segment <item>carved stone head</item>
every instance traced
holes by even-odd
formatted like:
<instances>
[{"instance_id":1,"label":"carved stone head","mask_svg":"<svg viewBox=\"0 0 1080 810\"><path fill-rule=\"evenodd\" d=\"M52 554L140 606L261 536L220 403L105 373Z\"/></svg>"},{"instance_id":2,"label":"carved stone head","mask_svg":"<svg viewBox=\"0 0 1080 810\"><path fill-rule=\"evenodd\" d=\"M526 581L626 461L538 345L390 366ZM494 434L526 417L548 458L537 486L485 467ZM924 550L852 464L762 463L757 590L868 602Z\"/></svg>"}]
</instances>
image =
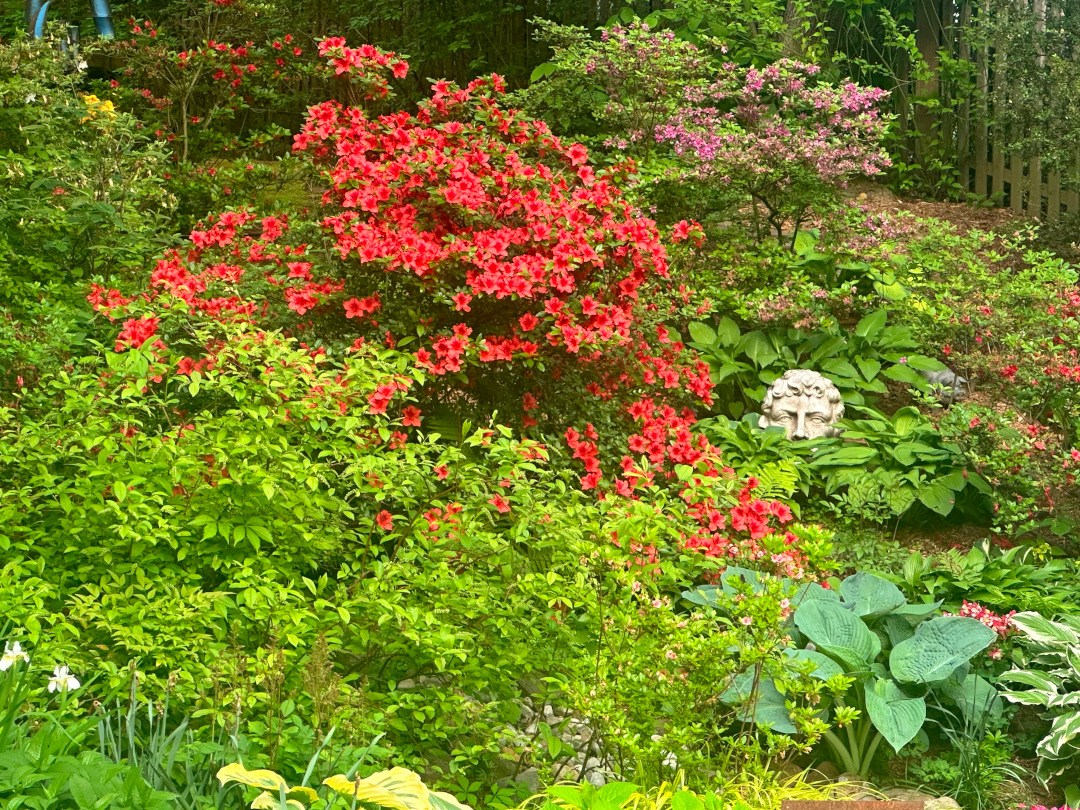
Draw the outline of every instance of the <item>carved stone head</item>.
<instances>
[{"instance_id":1,"label":"carved stone head","mask_svg":"<svg viewBox=\"0 0 1080 810\"><path fill-rule=\"evenodd\" d=\"M833 383L816 371L805 369L791 369L771 385L767 391L762 404L762 414L759 420L759 427L780 426L785 428L789 439L798 440L836 436L841 432L834 426L844 415L845 410L840 393Z\"/></svg>"}]
</instances>

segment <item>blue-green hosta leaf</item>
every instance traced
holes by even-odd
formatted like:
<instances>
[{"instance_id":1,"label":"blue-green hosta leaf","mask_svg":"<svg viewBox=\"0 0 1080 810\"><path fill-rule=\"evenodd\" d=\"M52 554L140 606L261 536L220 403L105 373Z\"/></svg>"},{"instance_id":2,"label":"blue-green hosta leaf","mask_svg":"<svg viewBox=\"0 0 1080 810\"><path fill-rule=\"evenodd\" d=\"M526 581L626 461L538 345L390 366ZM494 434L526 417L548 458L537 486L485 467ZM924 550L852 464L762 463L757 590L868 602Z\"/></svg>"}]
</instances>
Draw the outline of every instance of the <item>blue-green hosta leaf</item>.
<instances>
[{"instance_id":1,"label":"blue-green hosta leaf","mask_svg":"<svg viewBox=\"0 0 1080 810\"><path fill-rule=\"evenodd\" d=\"M843 675L844 669L832 659L821 653L813 650L788 648L785 652L790 661L810 661L816 665L811 677L826 681L836 675Z\"/></svg>"},{"instance_id":2,"label":"blue-green hosta leaf","mask_svg":"<svg viewBox=\"0 0 1080 810\"><path fill-rule=\"evenodd\" d=\"M683 591L681 595L683 599L693 604L710 607L716 607L719 603L718 593L720 589L719 586L711 585L704 585L696 587L692 590Z\"/></svg>"},{"instance_id":3,"label":"blue-green hosta leaf","mask_svg":"<svg viewBox=\"0 0 1080 810\"><path fill-rule=\"evenodd\" d=\"M959 706L965 717L974 721L980 721L988 714L999 715L1001 711L1001 700L996 689L989 681L975 674L969 674L960 681L950 679L944 682L942 691Z\"/></svg>"},{"instance_id":4,"label":"blue-green hosta leaf","mask_svg":"<svg viewBox=\"0 0 1080 810\"><path fill-rule=\"evenodd\" d=\"M939 601L927 603L910 603L899 607L893 611L894 615L909 617L916 619L924 617L934 612L940 608L944 601L940 600Z\"/></svg>"},{"instance_id":5,"label":"blue-green hosta leaf","mask_svg":"<svg viewBox=\"0 0 1080 810\"><path fill-rule=\"evenodd\" d=\"M799 630L822 651L840 660L849 669L859 670L868 667L877 657L881 650L880 639L866 627L863 621L838 603L815 600L800 606L795 612L794 621Z\"/></svg>"},{"instance_id":6,"label":"blue-green hosta leaf","mask_svg":"<svg viewBox=\"0 0 1080 810\"><path fill-rule=\"evenodd\" d=\"M899 615L895 613L886 616L882 624L882 628L888 637L890 647L894 647L898 644L910 638L914 635L914 627L911 621L905 616Z\"/></svg>"},{"instance_id":7,"label":"blue-green hosta leaf","mask_svg":"<svg viewBox=\"0 0 1080 810\"><path fill-rule=\"evenodd\" d=\"M897 645L890 654L889 663L893 677L901 683L933 683L949 677L958 667L989 646L997 637L996 632L973 618L952 616L935 618L920 624L913 636Z\"/></svg>"},{"instance_id":8,"label":"blue-green hosta leaf","mask_svg":"<svg viewBox=\"0 0 1080 810\"><path fill-rule=\"evenodd\" d=\"M849 577L842 582L839 590L844 600L852 604L855 615L861 617L874 617L886 614L905 604L905 598L902 592L892 583L876 575L864 572L859 572Z\"/></svg>"},{"instance_id":9,"label":"blue-green hosta leaf","mask_svg":"<svg viewBox=\"0 0 1080 810\"><path fill-rule=\"evenodd\" d=\"M757 681L755 695L755 672L751 670L736 677L733 684L719 696L727 704L739 706L741 717L779 733L793 734L797 731L791 720L786 707L786 699L779 691L774 681L769 678L762 678Z\"/></svg>"},{"instance_id":10,"label":"blue-green hosta leaf","mask_svg":"<svg viewBox=\"0 0 1080 810\"><path fill-rule=\"evenodd\" d=\"M1080 644L1080 634L1064 624L1051 621L1034 612L1027 611L1015 614L1012 619L1013 625L1030 641L1038 645L1055 646L1063 646Z\"/></svg>"},{"instance_id":11,"label":"blue-green hosta leaf","mask_svg":"<svg viewBox=\"0 0 1080 810\"><path fill-rule=\"evenodd\" d=\"M817 600L840 603L840 596L835 590L825 588L815 582L811 582L800 586L797 590L791 601L796 608L804 604Z\"/></svg>"},{"instance_id":12,"label":"blue-green hosta leaf","mask_svg":"<svg viewBox=\"0 0 1080 810\"><path fill-rule=\"evenodd\" d=\"M926 717L926 702L922 697L912 698L907 695L890 679L873 679L864 683L864 697L868 715L874 726L897 752L916 736L921 729Z\"/></svg>"}]
</instances>

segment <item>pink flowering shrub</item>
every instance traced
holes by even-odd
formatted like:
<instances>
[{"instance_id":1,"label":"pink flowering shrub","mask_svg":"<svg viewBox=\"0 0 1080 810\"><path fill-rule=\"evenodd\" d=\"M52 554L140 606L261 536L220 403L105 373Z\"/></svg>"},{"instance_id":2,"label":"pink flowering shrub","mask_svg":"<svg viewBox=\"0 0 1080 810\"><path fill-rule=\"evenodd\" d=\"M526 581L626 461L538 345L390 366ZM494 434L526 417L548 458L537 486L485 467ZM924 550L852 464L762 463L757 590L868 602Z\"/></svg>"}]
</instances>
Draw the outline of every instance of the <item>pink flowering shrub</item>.
<instances>
[{"instance_id":1,"label":"pink flowering shrub","mask_svg":"<svg viewBox=\"0 0 1080 810\"><path fill-rule=\"evenodd\" d=\"M750 208L753 229L760 239L771 229L780 240L789 233L791 240L813 213L822 214L836 201L835 188L854 175L873 175L891 164L880 144L888 123L877 107L887 92L850 83L837 87L816 79L819 67L785 59L760 70L725 62L715 82L705 91L692 88L687 92L688 105L656 130L657 141L670 143L690 167L689 175L738 190Z\"/></svg>"}]
</instances>

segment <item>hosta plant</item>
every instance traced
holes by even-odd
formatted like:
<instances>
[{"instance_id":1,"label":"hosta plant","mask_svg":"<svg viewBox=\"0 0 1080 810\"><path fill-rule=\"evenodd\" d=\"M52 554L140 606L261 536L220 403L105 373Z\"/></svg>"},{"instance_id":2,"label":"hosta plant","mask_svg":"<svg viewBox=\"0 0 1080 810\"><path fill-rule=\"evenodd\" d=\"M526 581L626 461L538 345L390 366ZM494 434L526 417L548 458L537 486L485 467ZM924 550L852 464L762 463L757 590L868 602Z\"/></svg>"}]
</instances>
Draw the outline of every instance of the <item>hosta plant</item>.
<instances>
[{"instance_id":1,"label":"hosta plant","mask_svg":"<svg viewBox=\"0 0 1080 810\"><path fill-rule=\"evenodd\" d=\"M887 326L887 311L878 310L863 317L850 333L835 323L814 331L798 329L760 329L743 332L733 320L725 317L713 325L695 322L689 325L690 347L700 352L708 364L718 406L735 417L758 406L770 384L790 368L807 368L819 371L835 383L846 403L862 405L887 392L886 379L921 389L927 385L916 370L941 370L945 366L932 358L916 353L917 345L908 327Z\"/></svg>"},{"instance_id":2,"label":"hosta plant","mask_svg":"<svg viewBox=\"0 0 1080 810\"><path fill-rule=\"evenodd\" d=\"M1039 758L1038 775L1044 780L1061 773L1075 761L1080 751L1080 617L1063 615L1056 623L1034 612L1023 612L1012 617L1012 624L1021 634L1021 644L1026 653L1023 665L1002 674L998 680L1014 687L1000 691L1003 698L1015 703L1045 708L1043 718L1052 722L1049 731L1037 744L1036 751Z\"/></svg>"},{"instance_id":3,"label":"hosta plant","mask_svg":"<svg viewBox=\"0 0 1080 810\"><path fill-rule=\"evenodd\" d=\"M897 752L916 737L926 722L928 698L957 706L966 716L981 716L995 708L997 701L992 684L970 671L970 660L996 640L998 634L974 618L938 615L939 603L908 603L898 587L873 574L859 573L845 579L835 591L812 583L801 588L793 599L793 636L799 643L787 652L793 667L824 682L821 716L836 723L823 737L835 761L847 771L866 775L883 738ZM751 720L786 734L791 724L787 717L790 700L779 683L746 681L725 692L723 699L745 703Z\"/></svg>"},{"instance_id":4,"label":"hosta plant","mask_svg":"<svg viewBox=\"0 0 1080 810\"><path fill-rule=\"evenodd\" d=\"M305 810L309 802L328 809L335 807L354 807L358 804L396 810L471 810L449 794L429 790L418 775L409 769L398 767L380 771L362 778L352 770L347 774L337 774L323 780L324 796L306 784L311 775L310 766L301 785L291 786L276 772L264 769L248 770L241 764L235 763L223 767L216 775L223 785L238 784L262 790L249 805L254 810Z\"/></svg>"},{"instance_id":5,"label":"hosta plant","mask_svg":"<svg viewBox=\"0 0 1080 810\"><path fill-rule=\"evenodd\" d=\"M841 419L842 437L821 441L811 466L824 480L826 493L836 498L845 514L881 519L898 518L919 504L937 515L947 518L960 504L962 511L990 514L992 487L981 475L967 469L967 460L959 446L943 439L929 419L915 408L909 406L899 410L890 417L869 408L859 408L864 418Z\"/></svg>"}]
</instances>

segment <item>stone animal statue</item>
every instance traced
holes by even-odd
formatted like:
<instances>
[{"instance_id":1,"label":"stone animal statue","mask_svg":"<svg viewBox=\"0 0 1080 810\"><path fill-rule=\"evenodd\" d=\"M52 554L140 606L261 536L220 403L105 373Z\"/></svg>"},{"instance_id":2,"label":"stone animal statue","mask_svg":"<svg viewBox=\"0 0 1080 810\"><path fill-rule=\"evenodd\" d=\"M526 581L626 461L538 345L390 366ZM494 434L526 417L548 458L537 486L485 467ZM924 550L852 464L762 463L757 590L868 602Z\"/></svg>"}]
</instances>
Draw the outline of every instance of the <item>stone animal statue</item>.
<instances>
[{"instance_id":1,"label":"stone animal statue","mask_svg":"<svg viewBox=\"0 0 1080 810\"><path fill-rule=\"evenodd\" d=\"M840 431L834 426L843 416L845 411L840 393L834 383L817 372L809 369L791 369L771 384L764 397L759 427L780 426L785 428L788 438L795 440L837 436Z\"/></svg>"},{"instance_id":2,"label":"stone animal statue","mask_svg":"<svg viewBox=\"0 0 1080 810\"><path fill-rule=\"evenodd\" d=\"M934 396L944 404L951 404L966 397L969 392L968 379L959 375L949 368L939 371L923 371L919 372L930 385L930 389Z\"/></svg>"}]
</instances>

